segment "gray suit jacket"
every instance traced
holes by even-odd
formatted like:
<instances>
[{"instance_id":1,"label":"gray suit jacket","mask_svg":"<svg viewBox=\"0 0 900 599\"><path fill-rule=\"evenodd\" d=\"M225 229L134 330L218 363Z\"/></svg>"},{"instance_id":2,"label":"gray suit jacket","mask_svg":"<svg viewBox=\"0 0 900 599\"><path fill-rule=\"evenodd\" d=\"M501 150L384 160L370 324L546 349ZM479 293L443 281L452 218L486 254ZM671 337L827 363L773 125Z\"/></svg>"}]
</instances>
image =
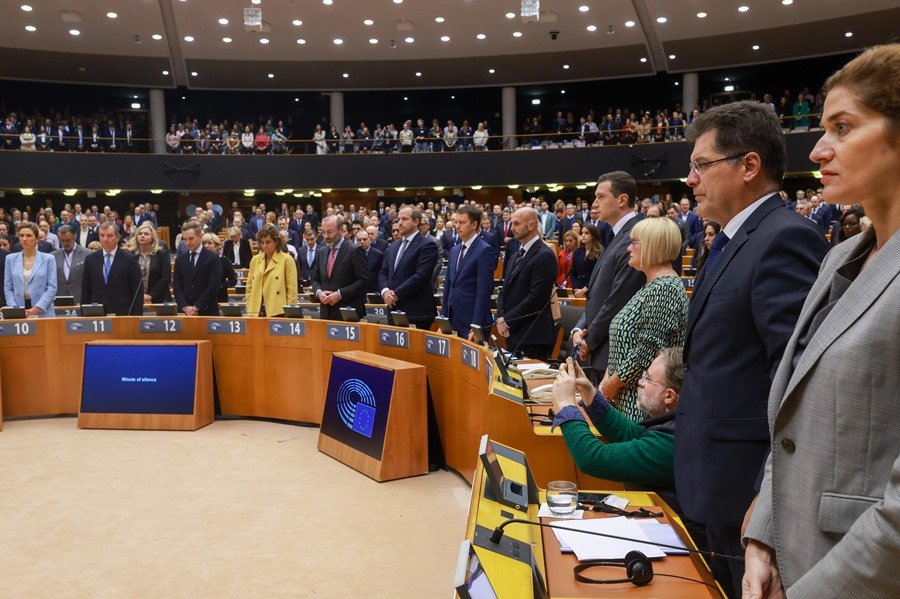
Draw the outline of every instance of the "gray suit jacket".
<instances>
[{"instance_id":1,"label":"gray suit jacket","mask_svg":"<svg viewBox=\"0 0 900 599\"><path fill-rule=\"evenodd\" d=\"M60 249L53 252L56 261L57 279L57 296L73 296L77 306L81 303L82 278L84 271L84 262L86 257L91 254L91 250L76 244L72 252L69 275L68 280L64 274L64 250Z\"/></svg>"},{"instance_id":2,"label":"gray suit jacket","mask_svg":"<svg viewBox=\"0 0 900 599\"><path fill-rule=\"evenodd\" d=\"M785 351L770 392L769 411L772 443L764 478L747 535L775 548L780 573L789 597L900 597L900 578L896 573L900 551L900 421L897 416L900 370L900 232L893 235L844 294L816 332L794 368L793 363L798 340L828 292L836 269L857 255L856 249L871 240L872 229L835 247L826 258Z\"/></svg>"}]
</instances>

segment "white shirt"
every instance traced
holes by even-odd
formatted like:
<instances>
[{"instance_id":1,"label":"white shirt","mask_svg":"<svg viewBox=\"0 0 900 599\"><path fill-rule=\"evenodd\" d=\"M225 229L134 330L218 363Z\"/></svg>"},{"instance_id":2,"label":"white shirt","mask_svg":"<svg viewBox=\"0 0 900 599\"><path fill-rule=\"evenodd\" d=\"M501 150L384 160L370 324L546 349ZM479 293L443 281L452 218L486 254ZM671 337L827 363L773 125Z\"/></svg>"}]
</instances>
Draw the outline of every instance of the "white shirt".
<instances>
[{"instance_id":1,"label":"white shirt","mask_svg":"<svg viewBox=\"0 0 900 599\"><path fill-rule=\"evenodd\" d=\"M750 216L772 193L767 193L734 216L729 222L722 227L722 231L726 234L729 240L733 238L743 224Z\"/></svg>"},{"instance_id":2,"label":"white shirt","mask_svg":"<svg viewBox=\"0 0 900 599\"><path fill-rule=\"evenodd\" d=\"M633 218L637 217L637 213L632 211L623 216L612 228L614 236L618 234L625 224Z\"/></svg>"}]
</instances>

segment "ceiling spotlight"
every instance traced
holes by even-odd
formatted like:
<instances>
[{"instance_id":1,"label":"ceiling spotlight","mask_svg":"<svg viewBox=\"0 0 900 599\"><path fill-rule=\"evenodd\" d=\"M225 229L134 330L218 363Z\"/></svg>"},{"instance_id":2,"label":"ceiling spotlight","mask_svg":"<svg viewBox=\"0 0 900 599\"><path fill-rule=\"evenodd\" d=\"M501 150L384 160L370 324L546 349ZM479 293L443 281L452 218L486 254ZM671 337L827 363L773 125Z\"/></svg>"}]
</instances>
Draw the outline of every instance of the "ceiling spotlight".
<instances>
[{"instance_id":1,"label":"ceiling spotlight","mask_svg":"<svg viewBox=\"0 0 900 599\"><path fill-rule=\"evenodd\" d=\"M298 38L296 41L296 43L301 45L306 44L306 40L302 38Z\"/></svg>"},{"instance_id":2,"label":"ceiling spotlight","mask_svg":"<svg viewBox=\"0 0 900 599\"><path fill-rule=\"evenodd\" d=\"M396 4L402 4L403 2L403 0L394 0L392 1Z\"/></svg>"},{"instance_id":3,"label":"ceiling spotlight","mask_svg":"<svg viewBox=\"0 0 900 599\"><path fill-rule=\"evenodd\" d=\"M679 86L680 84L680 82L679 81L675 81L674 84L675 86Z\"/></svg>"},{"instance_id":4,"label":"ceiling spotlight","mask_svg":"<svg viewBox=\"0 0 900 599\"><path fill-rule=\"evenodd\" d=\"M758 45L753 45L752 48L754 51L758 51L760 48L760 46Z\"/></svg>"},{"instance_id":5,"label":"ceiling spotlight","mask_svg":"<svg viewBox=\"0 0 900 599\"><path fill-rule=\"evenodd\" d=\"M408 101L408 97L406 96L404 96L403 99L404 101Z\"/></svg>"},{"instance_id":6,"label":"ceiling spotlight","mask_svg":"<svg viewBox=\"0 0 900 599\"><path fill-rule=\"evenodd\" d=\"M592 32L596 31L597 27L594 25L590 25L586 27L587 31Z\"/></svg>"},{"instance_id":7,"label":"ceiling spotlight","mask_svg":"<svg viewBox=\"0 0 900 599\"><path fill-rule=\"evenodd\" d=\"M77 29L70 29L69 32L70 35L74 36L78 36L80 35L80 31Z\"/></svg>"},{"instance_id":8,"label":"ceiling spotlight","mask_svg":"<svg viewBox=\"0 0 900 599\"><path fill-rule=\"evenodd\" d=\"M198 76L198 72L194 71L192 71L191 74L191 76L196 77Z\"/></svg>"},{"instance_id":9,"label":"ceiling spotlight","mask_svg":"<svg viewBox=\"0 0 900 599\"><path fill-rule=\"evenodd\" d=\"M27 12L31 12L33 9L30 5L24 4L20 6L21 10Z\"/></svg>"},{"instance_id":10,"label":"ceiling spotlight","mask_svg":"<svg viewBox=\"0 0 900 599\"><path fill-rule=\"evenodd\" d=\"M531 102L532 105L539 105L541 104L541 100L536 98L537 99L532 99Z\"/></svg>"},{"instance_id":11,"label":"ceiling spotlight","mask_svg":"<svg viewBox=\"0 0 900 599\"><path fill-rule=\"evenodd\" d=\"M514 19L516 16L516 14L512 12L509 12L505 14L505 15L507 19Z\"/></svg>"},{"instance_id":12,"label":"ceiling spotlight","mask_svg":"<svg viewBox=\"0 0 900 599\"><path fill-rule=\"evenodd\" d=\"M343 72L342 77L346 79L347 78L349 78L349 73L344 73Z\"/></svg>"},{"instance_id":13,"label":"ceiling spotlight","mask_svg":"<svg viewBox=\"0 0 900 599\"><path fill-rule=\"evenodd\" d=\"M415 72L415 76L417 77L421 77L422 75L422 73L420 72Z\"/></svg>"},{"instance_id":14,"label":"ceiling spotlight","mask_svg":"<svg viewBox=\"0 0 900 599\"><path fill-rule=\"evenodd\" d=\"M739 7L738 6L738 11L742 13L748 12L750 10L749 6L743 5Z\"/></svg>"},{"instance_id":15,"label":"ceiling spotlight","mask_svg":"<svg viewBox=\"0 0 900 599\"><path fill-rule=\"evenodd\" d=\"M517 31L512 33L512 35L517 38L519 38L523 36L522 32Z\"/></svg>"},{"instance_id":16,"label":"ceiling spotlight","mask_svg":"<svg viewBox=\"0 0 900 599\"><path fill-rule=\"evenodd\" d=\"M567 90L563 89L559 92L564 95L567 92L565 91Z\"/></svg>"},{"instance_id":17,"label":"ceiling spotlight","mask_svg":"<svg viewBox=\"0 0 900 599\"><path fill-rule=\"evenodd\" d=\"M441 36L440 40L443 42L449 42L451 38L449 36L445 35L443 36Z\"/></svg>"},{"instance_id":18,"label":"ceiling spotlight","mask_svg":"<svg viewBox=\"0 0 900 599\"><path fill-rule=\"evenodd\" d=\"M183 37L184 41L189 42L193 42L195 38L192 36L188 35Z\"/></svg>"},{"instance_id":19,"label":"ceiling spotlight","mask_svg":"<svg viewBox=\"0 0 900 599\"><path fill-rule=\"evenodd\" d=\"M451 99L455 99L455 95L451 95Z\"/></svg>"},{"instance_id":20,"label":"ceiling spotlight","mask_svg":"<svg viewBox=\"0 0 900 599\"><path fill-rule=\"evenodd\" d=\"M229 20L226 18L220 18L219 20L218 18L218 23L222 25L227 25L229 24Z\"/></svg>"},{"instance_id":21,"label":"ceiling spotlight","mask_svg":"<svg viewBox=\"0 0 900 599\"><path fill-rule=\"evenodd\" d=\"M670 60L674 60L676 57L676 55L675 54L672 54L668 55L668 57Z\"/></svg>"},{"instance_id":22,"label":"ceiling spotlight","mask_svg":"<svg viewBox=\"0 0 900 599\"><path fill-rule=\"evenodd\" d=\"M485 34L481 33L480 33L476 35L476 37L477 39L482 40L486 39L487 36Z\"/></svg>"},{"instance_id":23,"label":"ceiling spotlight","mask_svg":"<svg viewBox=\"0 0 900 599\"><path fill-rule=\"evenodd\" d=\"M268 73L267 76L268 78L273 79L275 77L274 73Z\"/></svg>"},{"instance_id":24,"label":"ceiling spotlight","mask_svg":"<svg viewBox=\"0 0 900 599\"><path fill-rule=\"evenodd\" d=\"M705 18L708 16L706 12L698 12L696 16L701 19Z\"/></svg>"},{"instance_id":25,"label":"ceiling spotlight","mask_svg":"<svg viewBox=\"0 0 900 599\"><path fill-rule=\"evenodd\" d=\"M259 43L264 45L268 44L270 40L267 38L260 38Z\"/></svg>"},{"instance_id":26,"label":"ceiling spotlight","mask_svg":"<svg viewBox=\"0 0 900 599\"><path fill-rule=\"evenodd\" d=\"M379 43L379 40L376 38L371 38L367 41L369 41L369 43L374 45Z\"/></svg>"},{"instance_id":27,"label":"ceiling spotlight","mask_svg":"<svg viewBox=\"0 0 900 599\"><path fill-rule=\"evenodd\" d=\"M724 91L726 92L730 92L734 91L734 86L732 85L728 85L724 87Z\"/></svg>"},{"instance_id":28,"label":"ceiling spotlight","mask_svg":"<svg viewBox=\"0 0 900 599\"><path fill-rule=\"evenodd\" d=\"M157 40L157 41L161 40L163 36L160 34L154 34L151 36L153 40Z\"/></svg>"},{"instance_id":29,"label":"ceiling spotlight","mask_svg":"<svg viewBox=\"0 0 900 599\"><path fill-rule=\"evenodd\" d=\"M295 97L294 100L295 102L299 102L300 101L299 97Z\"/></svg>"},{"instance_id":30,"label":"ceiling spotlight","mask_svg":"<svg viewBox=\"0 0 900 599\"><path fill-rule=\"evenodd\" d=\"M495 74L496 70L492 68L488 70L489 74Z\"/></svg>"},{"instance_id":31,"label":"ceiling spotlight","mask_svg":"<svg viewBox=\"0 0 900 599\"><path fill-rule=\"evenodd\" d=\"M625 26L629 28L631 28L635 26L635 21L630 20L625 22Z\"/></svg>"},{"instance_id":32,"label":"ceiling spotlight","mask_svg":"<svg viewBox=\"0 0 900 599\"><path fill-rule=\"evenodd\" d=\"M782 4L786 6L789 5L793 4L793 0L782 0Z\"/></svg>"},{"instance_id":33,"label":"ceiling spotlight","mask_svg":"<svg viewBox=\"0 0 900 599\"><path fill-rule=\"evenodd\" d=\"M251 0L251 3L255 5L257 5L261 4L261 1L263 0Z\"/></svg>"},{"instance_id":34,"label":"ceiling spotlight","mask_svg":"<svg viewBox=\"0 0 900 599\"><path fill-rule=\"evenodd\" d=\"M222 40L225 43L230 43L233 41L231 37L223 37Z\"/></svg>"},{"instance_id":35,"label":"ceiling spotlight","mask_svg":"<svg viewBox=\"0 0 900 599\"><path fill-rule=\"evenodd\" d=\"M647 58L646 57L643 57L639 59L641 63L645 63L647 62Z\"/></svg>"},{"instance_id":36,"label":"ceiling spotlight","mask_svg":"<svg viewBox=\"0 0 900 599\"><path fill-rule=\"evenodd\" d=\"M436 23L441 23L445 22L445 21L444 17L439 16L434 19Z\"/></svg>"},{"instance_id":37,"label":"ceiling spotlight","mask_svg":"<svg viewBox=\"0 0 900 599\"><path fill-rule=\"evenodd\" d=\"M664 24L667 22L667 18L665 17L658 17L656 20L656 22L660 24Z\"/></svg>"},{"instance_id":38,"label":"ceiling spotlight","mask_svg":"<svg viewBox=\"0 0 900 599\"><path fill-rule=\"evenodd\" d=\"M562 68L566 70L568 70L570 67L570 65L568 64L564 64Z\"/></svg>"},{"instance_id":39,"label":"ceiling spotlight","mask_svg":"<svg viewBox=\"0 0 900 599\"><path fill-rule=\"evenodd\" d=\"M294 19L292 22L293 25L298 27L302 25L303 23L303 21L299 19Z\"/></svg>"},{"instance_id":40,"label":"ceiling spotlight","mask_svg":"<svg viewBox=\"0 0 900 599\"><path fill-rule=\"evenodd\" d=\"M169 75L169 71L167 70L163 70L162 73L162 75L167 76Z\"/></svg>"},{"instance_id":41,"label":"ceiling spotlight","mask_svg":"<svg viewBox=\"0 0 900 599\"><path fill-rule=\"evenodd\" d=\"M35 26L31 25L28 25L24 28L29 32L35 32L37 28Z\"/></svg>"},{"instance_id":42,"label":"ceiling spotlight","mask_svg":"<svg viewBox=\"0 0 900 599\"><path fill-rule=\"evenodd\" d=\"M370 26L374 25L374 21L371 19L366 19L362 22L367 26Z\"/></svg>"},{"instance_id":43,"label":"ceiling spotlight","mask_svg":"<svg viewBox=\"0 0 900 599\"><path fill-rule=\"evenodd\" d=\"M589 10L589 6L585 5L583 5L579 7L579 11L582 12L588 12Z\"/></svg>"},{"instance_id":44,"label":"ceiling spotlight","mask_svg":"<svg viewBox=\"0 0 900 599\"><path fill-rule=\"evenodd\" d=\"M334 37L333 42L335 45L339 45L343 44L343 40L340 38L335 38Z\"/></svg>"},{"instance_id":45,"label":"ceiling spotlight","mask_svg":"<svg viewBox=\"0 0 900 599\"><path fill-rule=\"evenodd\" d=\"M845 37L849 38L853 36L853 32L852 32L849 31L844 34L845 36Z\"/></svg>"},{"instance_id":46,"label":"ceiling spotlight","mask_svg":"<svg viewBox=\"0 0 900 599\"><path fill-rule=\"evenodd\" d=\"M329 6L333 4L333 0L322 0L322 3Z\"/></svg>"},{"instance_id":47,"label":"ceiling spotlight","mask_svg":"<svg viewBox=\"0 0 900 599\"><path fill-rule=\"evenodd\" d=\"M107 13L106 12L106 16L111 19L115 19L118 17L117 13L111 11Z\"/></svg>"},{"instance_id":48,"label":"ceiling spotlight","mask_svg":"<svg viewBox=\"0 0 900 599\"><path fill-rule=\"evenodd\" d=\"M412 37L407 37L403 40L407 43L410 44L414 43L415 39Z\"/></svg>"},{"instance_id":49,"label":"ceiling spotlight","mask_svg":"<svg viewBox=\"0 0 900 599\"><path fill-rule=\"evenodd\" d=\"M730 77L725 77L724 80L725 81L727 82L730 81Z\"/></svg>"}]
</instances>

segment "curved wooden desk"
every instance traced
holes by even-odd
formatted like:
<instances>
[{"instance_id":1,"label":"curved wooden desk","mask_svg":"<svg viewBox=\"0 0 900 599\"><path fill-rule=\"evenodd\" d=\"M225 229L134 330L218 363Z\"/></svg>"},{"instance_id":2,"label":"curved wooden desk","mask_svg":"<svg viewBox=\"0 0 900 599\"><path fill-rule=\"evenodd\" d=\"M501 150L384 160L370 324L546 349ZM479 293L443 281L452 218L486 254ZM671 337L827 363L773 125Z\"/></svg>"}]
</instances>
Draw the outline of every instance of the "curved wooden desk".
<instances>
[{"instance_id":1,"label":"curved wooden desk","mask_svg":"<svg viewBox=\"0 0 900 599\"><path fill-rule=\"evenodd\" d=\"M582 488L622 488L619 484L599 480L577 471L560 434L536 434L517 390L500 383L495 363L488 350L460 338L424 331L364 323L349 323L304 319L227 318L146 316L134 317L32 319L3 322L0 334L0 380L4 418L78 413L84 342L95 340L209 340L213 348L214 373L222 414L257 417L320 424L332 352L361 350L425 366L447 464L472 483L481 435L487 433L497 441L525 451L538 485L545 486L551 479L577 480Z\"/></svg>"}]
</instances>

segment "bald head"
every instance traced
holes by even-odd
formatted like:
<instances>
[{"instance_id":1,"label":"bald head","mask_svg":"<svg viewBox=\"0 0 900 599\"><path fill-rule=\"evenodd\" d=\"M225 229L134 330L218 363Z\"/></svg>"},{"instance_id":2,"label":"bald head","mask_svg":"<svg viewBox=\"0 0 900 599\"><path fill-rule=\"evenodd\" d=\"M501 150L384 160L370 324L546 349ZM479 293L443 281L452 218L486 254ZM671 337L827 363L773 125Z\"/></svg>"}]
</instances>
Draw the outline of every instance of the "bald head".
<instances>
[{"instance_id":1,"label":"bald head","mask_svg":"<svg viewBox=\"0 0 900 599\"><path fill-rule=\"evenodd\" d=\"M539 219L537 211L530 207L516 209L511 218L514 236L524 245L538 235L538 227Z\"/></svg>"}]
</instances>

